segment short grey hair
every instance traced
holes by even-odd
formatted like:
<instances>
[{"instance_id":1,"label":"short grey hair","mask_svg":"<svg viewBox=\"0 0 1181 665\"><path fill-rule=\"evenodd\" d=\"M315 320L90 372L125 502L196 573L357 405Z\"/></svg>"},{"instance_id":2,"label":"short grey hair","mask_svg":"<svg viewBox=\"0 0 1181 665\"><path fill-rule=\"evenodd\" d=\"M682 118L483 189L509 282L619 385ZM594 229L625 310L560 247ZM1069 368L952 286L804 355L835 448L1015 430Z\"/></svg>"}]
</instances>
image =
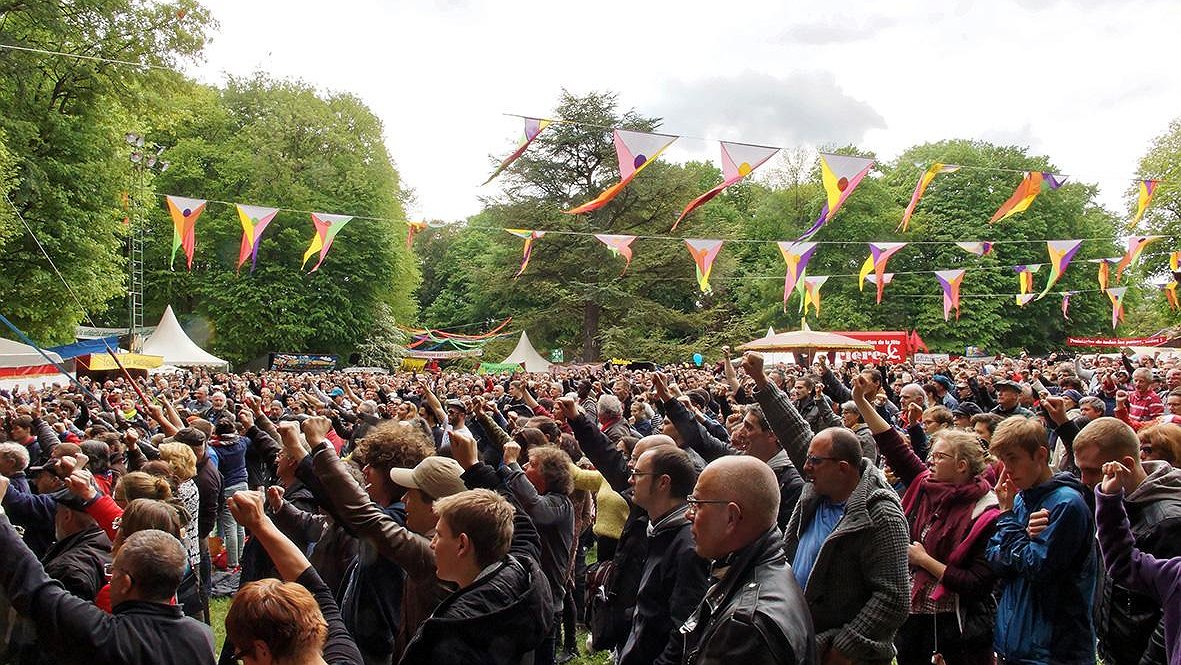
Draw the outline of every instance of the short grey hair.
<instances>
[{"instance_id":1,"label":"short grey hair","mask_svg":"<svg viewBox=\"0 0 1181 665\"><path fill-rule=\"evenodd\" d=\"M18 467L18 470L23 470L27 468L30 462L29 452L25 446L19 443L10 441L8 442L0 443L0 458Z\"/></svg>"},{"instance_id":2,"label":"short grey hair","mask_svg":"<svg viewBox=\"0 0 1181 665\"><path fill-rule=\"evenodd\" d=\"M1101 413L1106 413L1106 403L1098 397L1094 396L1085 396L1079 402L1079 407L1088 406L1095 409Z\"/></svg>"},{"instance_id":3,"label":"short grey hair","mask_svg":"<svg viewBox=\"0 0 1181 665\"><path fill-rule=\"evenodd\" d=\"M600 418L604 417L617 419L623 416L622 411L623 407L619 398L612 394L604 394L597 399L597 412Z\"/></svg>"},{"instance_id":4,"label":"short grey hair","mask_svg":"<svg viewBox=\"0 0 1181 665\"><path fill-rule=\"evenodd\" d=\"M364 400L358 407L358 412L369 415L372 415L376 413L378 408L376 401L372 400Z\"/></svg>"}]
</instances>

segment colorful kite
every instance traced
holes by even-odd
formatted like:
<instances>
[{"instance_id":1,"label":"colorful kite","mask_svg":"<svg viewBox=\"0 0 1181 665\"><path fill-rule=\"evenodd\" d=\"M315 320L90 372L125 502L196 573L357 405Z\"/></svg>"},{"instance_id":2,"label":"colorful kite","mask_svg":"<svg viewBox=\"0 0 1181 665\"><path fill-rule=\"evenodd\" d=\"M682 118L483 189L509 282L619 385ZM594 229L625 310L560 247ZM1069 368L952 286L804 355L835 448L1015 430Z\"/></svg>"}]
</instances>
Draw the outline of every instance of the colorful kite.
<instances>
[{"instance_id":1,"label":"colorful kite","mask_svg":"<svg viewBox=\"0 0 1181 665\"><path fill-rule=\"evenodd\" d=\"M191 270L195 247L195 223L204 210L207 202L204 200L172 196L168 195L166 201L174 226L174 233L170 261L170 270L175 258L178 248L183 247L187 261L187 268Z\"/></svg>"},{"instance_id":2,"label":"colorful kite","mask_svg":"<svg viewBox=\"0 0 1181 665\"><path fill-rule=\"evenodd\" d=\"M315 272L319 268L332 245L334 239L339 232L352 218L351 216L337 215L322 213L311 213L311 219L314 225L315 233L303 257L301 268L302 270L312 255L319 251L319 259L310 272Z\"/></svg>"},{"instance_id":3,"label":"colorful kite","mask_svg":"<svg viewBox=\"0 0 1181 665\"><path fill-rule=\"evenodd\" d=\"M1124 310L1122 302L1128 287L1106 288L1106 292L1112 304L1112 328L1115 329L1120 321L1124 319Z\"/></svg>"},{"instance_id":4,"label":"colorful kite","mask_svg":"<svg viewBox=\"0 0 1181 665\"><path fill-rule=\"evenodd\" d=\"M918 204L926 189L938 174L943 173L951 173L957 171L961 167L954 165L947 165L940 163L934 163L922 174L919 180L916 184L912 197L906 209L902 220L897 230L903 232L907 231L910 218Z\"/></svg>"},{"instance_id":5,"label":"colorful kite","mask_svg":"<svg viewBox=\"0 0 1181 665\"><path fill-rule=\"evenodd\" d=\"M816 249L818 243L808 242L794 242L778 241L777 245L786 264L783 298L785 310L791 292L796 289L809 261Z\"/></svg>"},{"instance_id":6,"label":"colorful kite","mask_svg":"<svg viewBox=\"0 0 1181 665\"><path fill-rule=\"evenodd\" d=\"M1178 285L1176 281L1172 281L1162 285L1161 287L1164 291L1171 310L1176 311L1179 307L1177 288Z\"/></svg>"},{"instance_id":7,"label":"colorful kite","mask_svg":"<svg viewBox=\"0 0 1181 665\"><path fill-rule=\"evenodd\" d=\"M992 242L978 242L956 242L955 244L960 248L969 253L979 256L983 256L991 253L993 246Z\"/></svg>"},{"instance_id":8,"label":"colorful kite","mask_svg":"<svg viewBox=\"0 0 1181 665\"><path fill-rule=\"evenodd\" d=\"M1050 261L1051 271L1048 281L1044 289L1038 296L1039 300L1047 295L1050 289L1061 277L1075 255L1081 247L1083 240L1061 240L1047 241L1047 249Z\"/></svg>"},{"instance_id":9,"label":"colorful kite","mask_svg":"<svg viewBox=\"0 0 1181 665\"><path fill-rule=\"evenodd\" d=\"M815 314L818 318L820 314L821 299L820 290L827 280L829 276L805 276L803 280L805 290L803 304L803 311L805 315L810 304L815 306Z\"/></svg>"},{"instance_id":10,"label":"colorful kite","mask_svg":"<svg viewBox=\"0 0 1181 665\"><path fill-rule=\"evenodd\" d=\"M721 142L723 182L691 201L683 210L674 223L672 230L676 229L681 220L697 208L714 198L725 189L743 179L778 152L778 148L728 142Z\"/></svg>"},{"instance_id":11,"label":"colorful kite","mask_svg":"<svg viewBox=\"0 0 1181 665\"><path fill-rule=\"evenodd\" d=\"M1078 292L1072 291L1063 293L1062 299L1061 310L1064 319L1069 321L1070 319L1068 315L1069 305L1071 296Z\"/></svg>"},{"instance_id":12,"label":"colorful kite","mask_svg":"<svg viewBox=\"0 0 1181 665\"><path fill-rule=\"evenodd\" d=\"M617 129L614 132L614 143L616 149L621 181L611 186L590 202L566 211L567 214L582 214L599 209L620 193L640 171L659 157L662 152L679 137L674 136Z\"/></svg>"},{"instance_id":13,"label":"colorful kite","mask_svg":"<svg viewBox=\"0 0 1181 665\"><path fill-rule=\"evenodd\" d=\"M696 275L701 291L706 294L711 293L712 289L709 283L709 279L713 263L723 244L724 240L694 239L684 239L689 251L694 259L696 267Z\"/></svg>"},{"instance_id":14,"label":"colorful kite","mask_svg":"<svg viewBox=\"0 0 1181 665\"><path fill-rule=\"evenodd\" d=\"M1126 253L1117 266L1116 271L1117 280L1122 278L1122 274L1132 263L1136 262L1148 244L1163 237L1161 236L1134 236L1127 239L1127 249Z\"/></svg>"},{"instance_id":15,"label":"colorful kite","mask_svg":"<svg viewBox=\"0 0 1181 665\"><path fill-rule=\"evenodd\" d=\"M1017 265L1012 268L1018 274L1020 290L1022 296L1030 293L1033 288L1033 274L1037 272L1043 264L1030 264L1026 265Z\"/></svg>"},{"instance_id":16,"label":"colorful kite","mask_svg":"<svg viewBox=\"0 0 1181 665\"><path fill-rule=\"evenodd\" d=\"M238 271L248 256L251 258L251 273L255 269L258 249L262 234L279 210L275 208L236 204L243 232L237 266Z\"/></svg>"},{"instance_id":17,"label":"colorful kite","mask_svg":"<svg viewBox=\"0 0 1181 665\"><path fill-rule=\"evenodd\" d=\"M511 154L503 160L495 170L481 186L486 185L494 179L525 152L534 139L552 122L548 119L524 118L525 123L524 136L524 140L520 146Z\"/></svg>"},{"instance_id":18,"label":"colorful kite","mask_svg":"<svg viewBox=\"0 0 1181 665\"><path fill-rule=\"evenodd\" d=\"M1097 279L1100 290L1107 290L1110 277L1110 266L1118 264L1120 259L1118 258L1104 258L1095 260L1098 264Z\"/></svg>"},{"instance_id":19,"label":"colorful kite","mask_svg":"<svg viewBox=\"0 0 1181 665\"><path fill-rule=\"evenodd\" d=\"M1016 297L1016 302L1018 306L1023 307L1030 302L1035 298L1034 294L1017 294Z\"/></svg>"},{"instance_id":20,"label":"colorful kite","mask_svg":"<svg viewBox=\"0 0 1181 665\"><path fill-rule=\"evenodd\" d=\"M633 235L623 235L595 234L594 237L604 244L615 256L621 256L626 259L625 266L621 275L625 273L630 264L633 255L630 245L637 237Z\"/></svg>"},{"instance_id":21,"label":"colorful kite","mask_svg":"<svg viewBox=\"0 0 1181 665\"><path fill-rule=\"evenodd\" d=\"M1066 176L1062 176L1048 172L1028 171L1012 196L998 208L990 220L990 223L995 223L1027 209L1040 192L1043 184L1048 185L1051 190L1057 190L1066 180Z\"/></svg>"},{"instance_id":22,"label":"colorful kite","mask_svg":"<svg viewBox=\"0 0 1181 665\"><path fill-rule=\"evenodd\" d=\"M408 228L406 246L408 250L412 247L413 240L416 234L426 229L428 226L427 222L423 221L407 221L406 223Z\"/></svg>"},{"instance_id":23,"label":"colorful kite","mask_svg":"<svg viewBox=\"0 0 1181 665\"><path fill-rule=\"evenodd\" d=\"M799 240L806 240L816 233L822 226L832 219L860 182L868 173L875 162L871 159L860 157L820 153L822 183L826 193L826 200L819 217L813 225Z\"/></svg>"},{"instance_id":24,"label":"colorful kite","mask_svg":"<svg viewBox=\"0 0 1181 665\"><path fill-rule=\"evenodd\" d=\"M519 229L505 229L507 232L524 240L523 256L521 265L519 271L514 275L514 279L520 277L524 272L530 260L534 241L544 236L546 231Z\"/></svg>"},{"instance_id":25,"label":"colorful kite","mask_svg":"<svg viewBox=\"0 0 1181 665\"><path fill-rule=\"evenodd\" d=\"M1136 226L1141 220L1151 202L1157 187L1161 181L1159 180L1140 180L1138 183L1138 192L1137 211L1126 229L1130 230Z\"/></svg>"},{"instance_id":26,"label":"colorful kite","mask_svg":"<svg viewBox=\"0 0 1181 665\"><path fill-rule=\"evenodd\" d=\"M960 289L965 273L965 269L934 271L943 289L943 304L944 320L949 321L951 309L955 309L957 322L960 314Z\"/></svg>"},{"instance_id":27,"label":"colorful kite","mask_svg":"<svg viewBox=\"0 0 1181 665\"><path fill-rule=\"evenodd\" d=\"M880 243L869 243L870 253L861 268L859 275L859 288L863 291L866 278L872 271L877 277L876 285L877 289L876 302L880 304L885 283L883 276L887 262L892 256L906 246L906 242L884 242Z\"/></svg>"}]
</instances>

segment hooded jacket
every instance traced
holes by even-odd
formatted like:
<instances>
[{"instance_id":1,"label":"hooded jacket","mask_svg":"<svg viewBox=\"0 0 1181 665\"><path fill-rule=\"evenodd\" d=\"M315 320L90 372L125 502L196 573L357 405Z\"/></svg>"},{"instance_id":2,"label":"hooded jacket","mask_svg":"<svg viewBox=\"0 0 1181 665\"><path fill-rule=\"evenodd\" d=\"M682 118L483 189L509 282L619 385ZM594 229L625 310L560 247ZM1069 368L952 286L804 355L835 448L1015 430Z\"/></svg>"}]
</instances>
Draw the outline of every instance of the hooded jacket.
<instances>
[{"instance_id":1,"label":"hooded jacket","mask_svg":"<svg viewBox=\"0 0 1181 665\"><path fill-rule=\"evenodd\" d=\"M716 579L697 608L679 630L685 642L683 662L687 665L717 665L724 663L747 665L776 665L813 664L817 662L817 647L811 619L782 547L782 533L773 527L745 548L732 554L724 568L715 562Z\"/></svg>"},{"instance_id":2,"label":"hooded jacket","mask_svg":"<svg viewBox=\"0 0 1181 665\"><path fill-rule=\"evenodd\" d=\"M647 553L639 586L631 629L619 657L619 665L677 665L681 660L683 641L676 631L696 608L707 587L708 563L696 554L690 523L686 516L687 506L680 506L648 528Z\"/></svg>"},{"instance_id":3,"label":"hooded jacket","mask_svg":"<svg viewBox=\"0 0 1181 665\"><path fill-rule=\"evenodd\" d=\"M1002 514L987 549L988 560L1001 579L994 644L997 655L1011 662L1063 665L1095 663L1095 632L1092 620L1092 610L1096 580L1095 527L1093 516L1084 498L1090 492L1070 474L1059 473L1040 485L1021 491L1015 499L1012 510ZM1049 510L1049 524L1037 538L1030 539L1026 530L1030 514L1042 509Z\"/></svg>"},{"instance_id":4,"label":"hooded jacket","mask_svg":"<svg viewBox=\"0 0 1181 665\"><path fill-rule=\"evenodd\" d=\"M545 577L540 568L541 540L531 519L512 494L502 488L500 492L514 507L513 534L509 552L492 571L480 576L470 585L447 596L421 625L407 646L400 662L404 665L514 665L532 662L533 652L552 629L555 609ZM464 472L463 479L468 488L499 486L496 474L487 464L478 464Z\"/></svg>"},{"instance_id":5,"label":"hooded jacket","mask_svg":"<svg viewBox=\"0 0 1181 665\"><path fill-rule=\"evenodd\" d=\"M1117 583L1103 569L1095 621L1099 644L1099 654L1107 665L1146 665L1165 662L1162 630L1157 643L1149 645L1154 631L1160 627L1162 616L1161 604L1155 598L1133 591ZM1158 559L1168 559L1181 556L1181 471L1166 462L1144 461L1143 466L1148 478L1124 498L1136 548Z\"/></svg>"}]
</instances>

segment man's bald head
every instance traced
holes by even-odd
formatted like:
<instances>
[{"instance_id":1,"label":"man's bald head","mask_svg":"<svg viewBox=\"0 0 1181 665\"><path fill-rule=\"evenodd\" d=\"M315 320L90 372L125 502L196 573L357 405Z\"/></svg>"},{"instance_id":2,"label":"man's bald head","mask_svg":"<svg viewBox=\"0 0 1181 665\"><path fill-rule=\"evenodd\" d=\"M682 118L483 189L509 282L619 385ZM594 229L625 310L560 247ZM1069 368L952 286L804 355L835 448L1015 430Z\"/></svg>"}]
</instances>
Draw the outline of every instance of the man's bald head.
<instances>
[{"instance_id":1,"label":"man's bald head","mask_svg":"<svg viewBox=\"0 0 1181 665\"><path fill-rule=\"evenodd\" d=\"M751 520L757 532L761 533L776 523L780 499L780 490L774 473L766 463L751 457L743 456L724 456L709 464L703 472L702 477L709 473L717 477L710 482L715 482L721 489L722 496L738 504L743 512L744 519Z\"/></svg>"},{"instance_id":2,"label":"man's bald head","mask_svg":"<svg viewBox=\"0 0 1181 665\"><path fill-rule=\"evenodd\" d=\"M634 446L630 459L633 464L643 453L661 446L677 446L676 442L670 437L662 434L656 434L643 437Z\"/></svg>"},{"instance_id":3,"label":"man's bald head","mask_svg":"<svg viewBox=\"0 0 1181 665\"><path fill-rule=\"evenodd\" d=\"M775 525L780 499L779 488L774 474L766 463L750 456L727 456L718 459L708 465L699 477L693 493L695 502L689 515L698 555L708 559L717 559L748 546Z\"/></svg>"}]
</instances>

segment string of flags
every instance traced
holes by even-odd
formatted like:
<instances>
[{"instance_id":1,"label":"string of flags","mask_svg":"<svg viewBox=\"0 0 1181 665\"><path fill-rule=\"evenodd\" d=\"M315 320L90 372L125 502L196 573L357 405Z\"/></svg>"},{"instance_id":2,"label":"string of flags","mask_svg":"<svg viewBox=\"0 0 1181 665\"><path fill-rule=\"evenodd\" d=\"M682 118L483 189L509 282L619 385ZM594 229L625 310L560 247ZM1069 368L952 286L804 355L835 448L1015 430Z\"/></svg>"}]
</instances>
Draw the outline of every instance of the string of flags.
<instances>
[{"instance_id":1,"label":"string of flags","mask_svg":"<svg viewBox=\"0 0 1181 665\"><path fill-rule=\"evenodd\" d=\"M617 196L648 165L655 161L680 136L613 128L612 133L621 181L610 186L589 202L564 211L569 214L585 214L599 209ZM830 222L875 164L870 158L821 152L819 158L825 199L817 219L797 240L808 240ZM695 198L686 205L672 225L673 230L690 214L729 187L745 178L778 152L781 148L725 141L719 141L721 152L722 182ZM1000 205L989 221L995 224L1027 210L1044 190L1056 191L1067 181L1068 176L1047 171L1021 170L1022 178L1010 197ZM985 169L937 162L926 167L920 175L897 230L907 232L911 218L930 184L939 174L951 174L964 168ZM514 152L504 158L483 184L487 185L523 154L546 127L555 122L582 124L574 121L522 117L525 124L525 139ZM1137 181L1139 192L1136 212L1128 225L1129 231L1139 223L1149 206L1161 180L1143 179Z\"/></svg>"}]
</instances>

